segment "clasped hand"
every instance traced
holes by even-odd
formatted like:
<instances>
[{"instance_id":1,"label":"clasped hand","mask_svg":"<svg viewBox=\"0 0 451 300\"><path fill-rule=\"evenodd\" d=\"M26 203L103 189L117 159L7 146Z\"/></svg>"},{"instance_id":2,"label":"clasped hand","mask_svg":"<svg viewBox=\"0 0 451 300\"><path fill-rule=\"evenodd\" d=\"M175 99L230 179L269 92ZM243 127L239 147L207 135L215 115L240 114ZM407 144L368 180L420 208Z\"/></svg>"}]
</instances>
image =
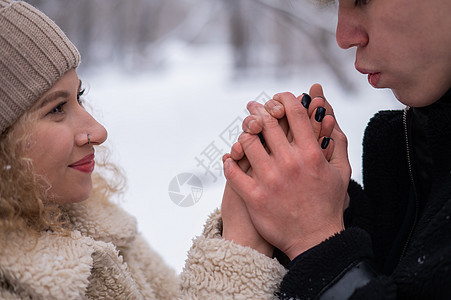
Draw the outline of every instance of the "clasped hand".
<instances>
[{"instance_id":1,"label":"clasped hand","mask_svg":"<svg viewBox=\"0 0 451 300\"><path fill-rule=\"evenodd\" d=\"M283 252L291 259L344 229L343 214L346 204L346 193L350 178L351 170L347 154L347 139L335 121L332 108L325 99L320 85L313 85L309 93L312 98L302 95L297 98L289 93L277 94L263 106L254 102L249 103L248 108L251 114L243 123L243 132L229 154L224 155L224 171L227 181L222 204L222 214L224 227L223 237L243 245L252 247L268 256L272 256L272 247L276 247ZM264 137L264 145L260 140L258 133Z\"/></svg>"}]
</instances>

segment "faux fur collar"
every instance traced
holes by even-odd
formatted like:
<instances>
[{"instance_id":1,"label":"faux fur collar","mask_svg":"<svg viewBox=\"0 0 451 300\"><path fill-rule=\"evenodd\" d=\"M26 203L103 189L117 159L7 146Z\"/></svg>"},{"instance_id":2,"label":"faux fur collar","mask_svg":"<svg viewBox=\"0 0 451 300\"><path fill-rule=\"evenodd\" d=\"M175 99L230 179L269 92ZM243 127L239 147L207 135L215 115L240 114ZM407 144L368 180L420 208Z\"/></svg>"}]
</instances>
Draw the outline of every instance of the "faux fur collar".
<instances>
[{"instance_id":1,"label":"faux fur collar","mask_svg":"<svg viewBox=\"0 0 451 300\"><path fill-rule=\"evenodd\" d=\"M136 219L114 203L108 202L103 202L94 199L90 199L81 203L68 205L64 207L70 217L70 221L73 225L74 230L79 231L82 235L87 236L99 241L110 242L119 248L127 248L129 243L134 240L137 233L137 226Z\"/></svg>"},{"instance_id":2,"label":"faux fur collar","mask_svg":"<svg viewBox=\"0 0 451 300\"><path fill-rule=\"evenodd\" d=\"M68 237L52 232L42 232L37 238L20 233L10 232L0 232L0 287L7 286L23 298L30 296L34 299L83 299L89 284L89 278L94 262L93 254L104 251L111 252L113 256L118 256L116 247L127 248L129 242L133 241L136 235L136 220L114 204L97 202L91 199L83 203L68 205L65 209L68 213L74 229Z\"/></svg>"}]
</instances>

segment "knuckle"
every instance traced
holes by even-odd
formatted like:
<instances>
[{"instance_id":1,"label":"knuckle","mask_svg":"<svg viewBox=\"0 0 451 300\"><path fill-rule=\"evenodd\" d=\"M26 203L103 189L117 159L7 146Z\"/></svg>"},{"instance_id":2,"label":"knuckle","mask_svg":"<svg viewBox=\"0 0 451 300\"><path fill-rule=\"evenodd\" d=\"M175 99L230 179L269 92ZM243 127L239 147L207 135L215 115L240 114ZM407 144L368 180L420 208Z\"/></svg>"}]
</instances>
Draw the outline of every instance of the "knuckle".
<instances>
[{"instance_id":1,"label":"knuckle","mask_svg":"<svg viewBox=\"0 0 451 300\"><path fill-rule=\"evenodd\" d=\"M247 108L249 111L253 111L257 110L257 112L259 112L259 108L263 107L263 105L262 104L255 101L251 101L247 104Z\"/></svg>"},{"instance_id":2,"label":"knuckle","mask_svg":"<svg viewBox=\"0 0 451 300\"><path fill-rule=\"evenodd\" d=\"M234 182L238 180L238 178L239 174L237 169L233 168L226 168L228 169L224 170L224 174L227 180Z\"/></svg>"},{"instance_id":3,"label":"knuckle","mask_svg":"<svg viewBox=\"0 0 451 300\"><path fill-rule=\"evenodd\" d=\"M303 155L305 158L305 164L308 166L317 166L322 163L325 159L323 151L320 150L319 147L312 147L309 149L304 151Z\"/></svg>"},{"instance_id":4,"label":"knuckle","mask_svg":"<svg viewBox=\"0 0 451 300\"><path fill-rule=\"evenodd\" d=\"M229 167L225 167L224 165L224 175L228 181L229 180L234 181L234 180L236 176L236 172L233 168Z\"/></svg>"},{"instance_id":5,"label":"knuckle","mask_svg":"<svg viewBox=\"0 0 451 300\"><path fill-rule=\"evenodd\" d=\"M339 142L347 146L348 144L348 138L342 133L340 133L334 138L335 142Z\"/></svg>"},{"instance_id":6,"label":"knuckle","mask_svg":"<svg viewBox=\"0 0 451 300\"><path fill-rule=\"evenodd\" d=\"M222 156L222 158L223 163L226 159L231 158L232 155L229 153L227 153ZM233 149L233 146L232 147Z\"/></svg>"},{"instance_id":7,"label":"knuckle","mask_svg":"<svg viewBox=\"0 0 451 300\"><path fill-rule=\"evenodd\" d=\"M315 164L316 164L323 161L324 159L324 155L322 151L311 151L310 155L309 157L311 161Z\"/></svg>"},{"instance_id":8,"label":"knuckle","mask_svg":"<svg viewBox=\"0 0 451 300\"><path fill-rule=\"evenodd\" d=\"M280 176L277 176L275 172L271 171L267 171L269 172L265 172L265 175L264 180L267 186L273 186L277 184L279 177Z\"/></svg>"},{"instance_id":9,"label":"knuckle","mask_svg":"<svg viewBox=\"0 0 451 300\"><path fill-rule=\"evenodd\" d=\"M229 157L236 158L240 155L242 151L242 147L240 143L238 142L237 142L233 144L231 148L231 153ZM226 158L228 158L227 156Z\"/></svg>"},{"instance_id":10,"label":"knuckle","mask_svg":"<svg viewBox=\"0 0 451 300\"><path fill-rule=\"evenodd\" d=\"M292 107L291 109L295 115L300 116L307 115L308 113L306 109L299 103L295 103Z\"/></svg>"},{"instance_id":11,"label":"knuckle","mask_svg":"<svg viewBox=\"0 0 451 300\"><path fill-rule=\"evenodd\" d=\"M264 105L265 108L272 108L280 103L280 102L277 101L273 99L271 99L267 101Z\"/></svg>"},{"instance_id":12,"label":"knuckle","mask_svg":"<svg viewBox=\"0 0 451 300\"><path fill-rule=\"evenodd\" d=\"M323 128L322 123L318 122L313 118L311 118L310 121L311 121L310 124L315 135L318 139L320 133Z\"/></svg>"},{"instance_id":13,"label":"knuckle","mask_svg":"<svg viewBox=\"0 0 451 300\"><path fill-rule=\"evenodd\" d=\"M248 123L251 121L256 119L255 115L250 115L244 118L246 119L243 120L243 124Z\"/></svg>"},{"instance_id":14,"label":"knuckle","mask_svg":"<svg viewBox=\"0 0 451 300\"><path fill-rule=\"evenodd\" d=\"M315 101L319 101L320 105L325 105L326 101L325 97L321 96L317 96L312 100Z\"/></svg>"},{"instance_id":15,"label":"knuckle","mask_svg":"<svg viewBox=\"0 0 451 300\"><path fill-rule=\"evenodd\" d=\"M324 98L320 97L317 97L313 98L310 104L310 106L316 107L315 108L320 106L324 106L325 100L324 102Z\"/></svg>"},{"instance_id":16,"label":"knuckle","mask_svg":"<svg viewBox=\"0 0 451 300\"><path fill-rule=\"evenodd\" d=\"M290 176L295 176L300 173L301 173L304 167L303 166L303 161L295 158L297 156L287 155L281 155L280 158L279 163L284 171L285 172Z\"/></svg>"},{"instance_id":17,"label":"knuckle","mask_svg":"<svg viewBox=\"0 0 451 300\"><path fill-rule=\"evenodd\" d=\"M251 124L257 120L257 118L253 115L249 115L251 116L247 116L243 121L242 126L242 130L244 131L248 131L246 130L250 129Z\"/></svg>"},{"instance_id":18,"label":"knuckle","mask_svg":"<svg viewBox=\"0 0 451 300\"><path fill-rule=\"evenodd\" d=\"M262 203L265 199L265 193L259 188L255 188L249 193L249 197L248 202L250 199L251 204L257 204Z\"/></svg>"},{"instance_id":19,"label":"knuckle","mask_svg":"<svg viewBox=\"0 0 451 300\"><path fill-rule=\"evenodd\" d=\"M238 142L242 145L246 144L249 140L250 138L250 134L249 134L245 132L243 132L243 134L242 132L238 138Z\"/></svg>"},{"instance_id":20,"label":"knuckle","mask_svg":"<svg viewBox=\"0 0 451 300\"><path fill-rule=\"evenodd\" d=\"M262 118L263 123L266 127L269 126L277 126L278 124L278 120L271 116L272 115L267 114L265 115L263 115Z\"/></svg>"},{"instance_id":21,"label":"knuckle","mask_svg":"<svg viewBox=\"0 0 451 300\"><path fill-rule=\"evenodd\" d=\"M275 100L284 104L287 101L292 100L296 98L291 92L280 92L282 93L278 93L273 96L273 100Z\"/></svg>"}]
</instances>

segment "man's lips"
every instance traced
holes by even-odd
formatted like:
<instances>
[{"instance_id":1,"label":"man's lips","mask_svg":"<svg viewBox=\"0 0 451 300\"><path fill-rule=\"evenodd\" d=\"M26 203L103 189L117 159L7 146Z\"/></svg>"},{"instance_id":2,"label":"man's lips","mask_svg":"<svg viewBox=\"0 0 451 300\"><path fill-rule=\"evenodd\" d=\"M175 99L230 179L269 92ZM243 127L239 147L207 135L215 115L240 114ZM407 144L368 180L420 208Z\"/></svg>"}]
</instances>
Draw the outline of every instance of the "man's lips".
<instances>
[{"instance_id":1,"label":"man's lips","mask_svg":"<svg viewBox=\"0 0 451 300\"><path fill-rule=\"evenodd\" d=\"M82 171L80 172L91 173L94 169L95 164L94 157L94 153L88 155L76 162L68 166L70 167L77 170Z\"/></svg>"},{"instance_id":2,"label":"man's lips","mask_svg":"<svg viewBox=\"0 0 451 300\"><path fill-rule=\"evenodd\" d=\"M358 66L356 62L355 66L356 70L361 73L364 74L368 74L377 73L368 69L363 68Z\"/></svg>"},{"instance_id":3,"label":"man's lips","mask_svg":"<svg viewBox=\"0 0 451 300\"><path fill-rule=\"evenodd\" d=\"M368 80L369 84L376 88L378 85L381 73L379 72L366 69L360 67L356 64L355 66L356 70L363 74L368 74Z\"/></svg>"},{"instance_id":4,"label":"man's lips","mask_svg":"<svg viewBox=\"0 0 451 300\"><path fill-rule=\"evenodd\" d=\"M380 78L381 73L377 72L376 73L372 73L368 74L368 80L369 84L376 88L378 87L378 85Z\"/></svg>"}]
</instances>

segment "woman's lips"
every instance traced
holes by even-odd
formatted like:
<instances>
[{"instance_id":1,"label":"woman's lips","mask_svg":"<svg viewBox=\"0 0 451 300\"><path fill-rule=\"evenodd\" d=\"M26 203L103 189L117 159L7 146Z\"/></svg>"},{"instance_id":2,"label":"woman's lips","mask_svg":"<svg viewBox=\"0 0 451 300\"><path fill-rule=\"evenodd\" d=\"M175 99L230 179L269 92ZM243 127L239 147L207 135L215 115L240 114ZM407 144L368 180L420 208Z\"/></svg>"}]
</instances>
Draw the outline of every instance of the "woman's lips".
<instances>
[{"instance_id":1,"label":"woman's lips","mask_svg":"<svg viewBox=\"0 0 451 300\"><path fill-rule=\"evenodd\" d=\"M86 156L80 160L68 166L76 170L86 173L92 173L94 169L95 165L94 157L94 153L93 153Z\"/></svg>"}]
</instances>

